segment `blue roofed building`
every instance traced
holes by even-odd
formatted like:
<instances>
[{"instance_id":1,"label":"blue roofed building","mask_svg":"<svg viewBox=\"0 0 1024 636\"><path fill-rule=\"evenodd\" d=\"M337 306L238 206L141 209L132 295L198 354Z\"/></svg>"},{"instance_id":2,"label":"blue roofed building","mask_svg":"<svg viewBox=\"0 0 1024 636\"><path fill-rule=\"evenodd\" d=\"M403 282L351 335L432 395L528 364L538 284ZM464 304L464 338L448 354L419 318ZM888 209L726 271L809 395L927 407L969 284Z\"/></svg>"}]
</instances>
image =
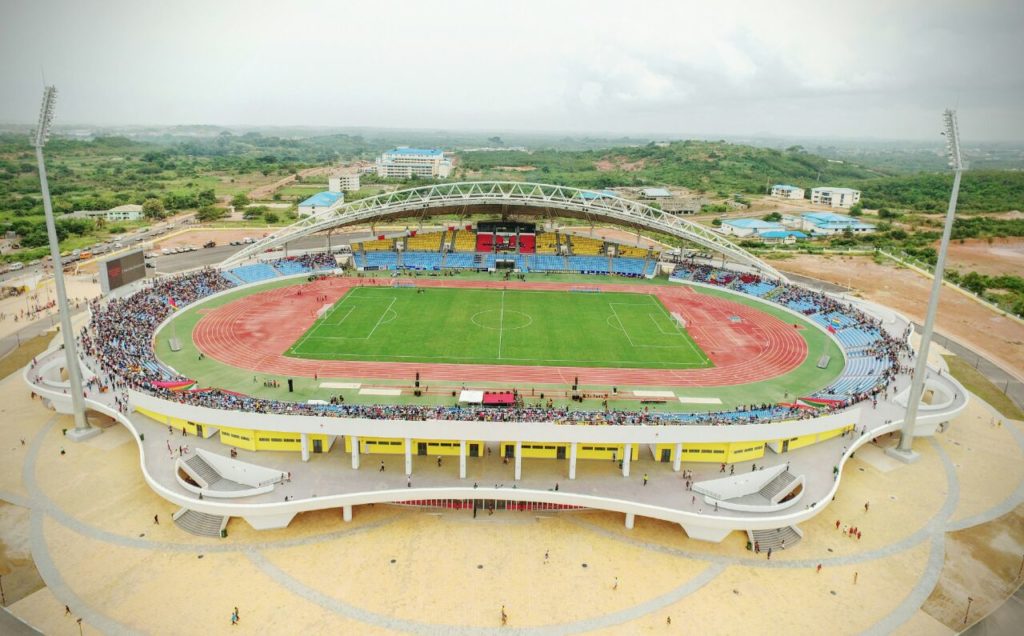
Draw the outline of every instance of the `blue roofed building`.
<instances>
[{"instance_id":1,"label":"blue roofed building","mask_svg":"<svg viewBox=\"0 0 1024 636\"><path fill-rule=\"evenodd\" d=\"M825 236L844 233L848 229L854 233L871 233L877 230L875 225L864 223L853 217L829 212L812 212L801 215L801 229L807 231L816 236Z\"/></svg>"},{"instance_id":2,"label":"blue roofed building","mask_svg":"<svg viewBox=\"0 0 1024 636\"><path fill-rule=\"evenodd\" d=\"M376 164L377 175L386 178L398 178L407 179L413 177L436 179L443 179L449 176L452 165L450 160L446 158L442 150L434 148L430 149L406 147L402 146L386 151L377 159Z\"/></svg>"},{"instance_id":3,"label":"blue roofed building","mask_svg":"<svg viewBox=\"0 0 1024 636\"><path fill-rule=\"evenodd\" d=\"M613 198L618 196L618 194L611 190L606 189L599 191L594 191L584 190L580 191L580 197L589 201L607 198Z\"/></svg>"},{"instance_id":4,"label":"blue roofed building","mask_svg":"<svg viewBox=\"0 0 1024 636\"><path fill-rule=\"evenodd\" d=\"M806 240L809 236L803 232L792 230L772 230L758 234L758 238L762 239L766 243L775 243L792 244L799 240Z\"/></svg>"},{"instance_id":5,"label":"blue roofed building","mask_svg":"<svg viewBox=\"0 0 1024 636\"><path fill-rule=\"evenodd\" d=\"M786 228L780 223L748 218L749 219L733 219L723 220L721 224L721 231L723 234L740 237L747 237L769 231L782 231Z\"/></svg>"},{"instance_id":6,"label":"blue roofed building","mask_svg":"<svg viewBox=\"0 0 1024 636\"><path fill-rule=\"evenodd\" d=\"M298 208L298 216L308 216L322 212L337 204L344 203L344 193L324 191L316 194L299 203Z\"/></svg>"}]
</instances>

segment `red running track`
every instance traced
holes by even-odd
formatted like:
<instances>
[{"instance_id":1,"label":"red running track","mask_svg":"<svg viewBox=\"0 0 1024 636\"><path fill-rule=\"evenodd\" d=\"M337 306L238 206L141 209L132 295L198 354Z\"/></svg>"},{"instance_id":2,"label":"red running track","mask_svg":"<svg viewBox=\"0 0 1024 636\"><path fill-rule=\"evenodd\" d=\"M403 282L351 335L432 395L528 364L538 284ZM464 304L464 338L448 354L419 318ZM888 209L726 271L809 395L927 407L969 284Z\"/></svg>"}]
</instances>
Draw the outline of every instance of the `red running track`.
<instances>
[{"instance_id":1,"label":"red running track","mask_svg":"<svg viewBox=\"0 0 1024 636\"><path fill-rule=\"evenodd\" d=\"M767 380L788 373L800 365L807 357L807 344L793 325L741 303L697 293L683 285L663 286L610 284L586 284L585 288L655 295L670 312L676 312L686 319L688 332L716 366L712 368L689 370L459 364L328 361L292 358L282 355L314 324L317 309L342 297L351 287L408 283L421 287L490 288L517 290L568 290L583 286L579 284L505 281L474 281L435 279L388 279L328 278L301 285L276 289L254 294L210 311L199 320L192 337L201 353L232 366L258 373L282 376L366 379L409 379L419 372L423 380L488 382L522 384L570 384L576 376L582 385L666 386L727 386ZM316 301L317 296L325 296L327 301ZM738 323L729 319L738 315Z\"/></svg>"}]
</instances>

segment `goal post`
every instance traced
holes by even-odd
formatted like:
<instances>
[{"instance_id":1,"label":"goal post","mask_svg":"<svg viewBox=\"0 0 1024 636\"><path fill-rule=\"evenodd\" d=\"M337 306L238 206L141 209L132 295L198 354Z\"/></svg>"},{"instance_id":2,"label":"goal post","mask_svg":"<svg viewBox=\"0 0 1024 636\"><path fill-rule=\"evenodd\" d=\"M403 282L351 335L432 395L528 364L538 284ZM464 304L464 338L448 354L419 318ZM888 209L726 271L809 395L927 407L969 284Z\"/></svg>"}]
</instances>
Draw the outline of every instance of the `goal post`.
<instances>
[{"instance_id":1,"label":"goal post","mask_svg":"<svg viewBox=\"0 0 1024 636\"><path fill-rule=\"evenodd\" d=\"M686 319L682 317L679 313L675 312L671 312L670 316L675 323L678 324L681 328L686 329L687 325Z\"/></svg>"}]
</instances>

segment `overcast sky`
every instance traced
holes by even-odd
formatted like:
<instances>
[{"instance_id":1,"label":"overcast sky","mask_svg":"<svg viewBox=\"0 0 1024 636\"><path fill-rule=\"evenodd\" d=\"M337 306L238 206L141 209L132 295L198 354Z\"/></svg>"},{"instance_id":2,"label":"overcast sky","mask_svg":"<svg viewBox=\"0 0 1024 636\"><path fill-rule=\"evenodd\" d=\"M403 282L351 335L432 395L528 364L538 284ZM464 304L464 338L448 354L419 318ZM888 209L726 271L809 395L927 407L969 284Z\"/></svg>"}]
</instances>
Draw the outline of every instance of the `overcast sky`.
<instances>
[{"instance_id":1,"label":"overcast sky","mask_svg":"<svg viewBox=\"0 0 1024 636\"><path fill-rule=\"evenodd\" d=\"M958 105L964 139L1024 140L1024 2L1018 0L709 1L561 1L302 1L0 0L0 123L29 123L36 118L43 72L60 91L57 123L134 124L312 125L714 136L757 134L935 139L943 107Z\"/></svg>"}]
</instances>

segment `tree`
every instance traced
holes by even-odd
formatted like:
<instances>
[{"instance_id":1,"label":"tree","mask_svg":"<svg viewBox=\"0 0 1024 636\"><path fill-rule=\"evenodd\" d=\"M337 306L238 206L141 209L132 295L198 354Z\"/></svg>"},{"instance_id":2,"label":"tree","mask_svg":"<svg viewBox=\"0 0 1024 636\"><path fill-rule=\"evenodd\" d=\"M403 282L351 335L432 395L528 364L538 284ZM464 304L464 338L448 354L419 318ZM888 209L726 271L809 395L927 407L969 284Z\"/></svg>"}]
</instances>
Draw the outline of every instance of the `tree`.
<instances>
[{"instance_id":1,"label":"tree","mask_svg":"<svg viewBox=\"0 0 1024 636\"><path fill-rule=\"evenodd\" d=\"M883 219L892 219L897 218L900 216L898 212L895 212L883 207L878 210L878 216Z\"/></svg>"},{"instance_id":2,"label":"tree","mask_svg":"<svg viewBox=\"0 0 1024 636\"><path fill-rule=\"evenodd\" d=\"M263 214L263 217L268 224L273 224L279 222L279 217L274 211L268 211Z\"/></svg>"},{"instance_id":3,"label":"tree","mask_svg":"<svg viewBox=\"0 0 1024 636\"><path fill-rule=\"evenodd\" d=\"M763 220L769 222L778 222L782 220L782 215L778 212L771 212L763 217Z\"/></svg>"},{"instance_id":4,"label":"tree","mask_svg":"<svg viewBox=\"0 0 1024 636\"><path fill-rule=\"evenodd\" d=\"M250 200L245 193L239 193L234 196L231 200L231 205L237 209L246 207L250 202Z\"/></svg>"},{"instance_id":5,"label":"tree","mask_svg":"<svg viewBox=\"0 0 1024 636\"><path fill-rule=\"evenodd\" d=\"M166 211L163 203L161 200L154 198L146 199L142 206L144 216L149 219L158 220L163 219L166 215Z\"/></svg>"},{"instance_id":6,"label":"tree","mask_svg":"<svg viewBox=\"0 0 1024 636\"><path fill-rule=\"evenodd\" d=\"M214 190L211 188L199 192L196 196L196 204L201 207L213 205L216 201L216 196Z\"/></svg>"},{"instance_id":7,"label":"tree","mask_svg":"<svg viewBox=\"0 0 1024 636\"><path fill-rule=\"evenodd\" d=\"M863 212L863 205L859 202L850 207L849 215L853 217L857 217L862 216Z\"/></svg>"},{"instance_id":8,"label":"tree","mask_svg":"<svg viewBox=\"0 0 1024 636\"><path fill-rule=\"evenodd\" d=\"M200 207L196 214L196 218L201 222L209 222L218 220L222 218L227 214L225 209L216 207L211 205Z\"/></svg>"}]
</instances>

